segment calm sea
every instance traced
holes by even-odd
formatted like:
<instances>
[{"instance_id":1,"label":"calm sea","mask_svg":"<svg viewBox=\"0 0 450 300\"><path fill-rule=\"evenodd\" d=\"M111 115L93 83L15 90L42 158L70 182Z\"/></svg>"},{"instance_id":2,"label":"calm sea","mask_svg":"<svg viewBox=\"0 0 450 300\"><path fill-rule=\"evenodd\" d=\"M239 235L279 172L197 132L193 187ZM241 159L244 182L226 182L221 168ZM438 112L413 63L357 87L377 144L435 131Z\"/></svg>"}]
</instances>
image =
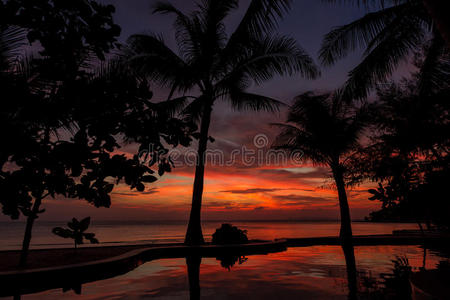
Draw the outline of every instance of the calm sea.
<instances>
[{"instance_id":1,"label":"calm sea","mask_svg":"<svg viewBox=\"0 0 450 300\"><path fill-rule=\"evenodd\" d=\"M88 231L95 233L102 245L129 244L183 242L186 226L186 222L93 222ZM267 240L279 238L335 236L339 235L339 222L273 222L238 221L230 223L248 231L249 239L263 239ZM31 248L48 248L71 247L71 241L60 238L51 233L53 227L67 225L63 222L41 222L35 223ZM25 224L20 222L0 222L0 250L8 250L19 249L23 236ZM390 234L393 230L404 229L417 229L417 224L395 223L381 223L353 222L353 230L355 235L377 234ZM221 222L208 221L203 223L203 232L206 240L210 240L213 232L220 226Z\"/></svg>"}]
</instances>

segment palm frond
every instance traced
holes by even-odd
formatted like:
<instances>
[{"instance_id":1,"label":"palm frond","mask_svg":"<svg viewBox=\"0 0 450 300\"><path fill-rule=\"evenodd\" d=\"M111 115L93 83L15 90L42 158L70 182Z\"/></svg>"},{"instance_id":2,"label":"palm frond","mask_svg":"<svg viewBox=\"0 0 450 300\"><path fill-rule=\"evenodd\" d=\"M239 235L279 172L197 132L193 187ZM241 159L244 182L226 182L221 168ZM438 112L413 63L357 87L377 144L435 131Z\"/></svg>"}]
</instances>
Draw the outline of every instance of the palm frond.
<instances>
[{"instance_id":1,"label":"palm frond","mask_svg":"<svg viewBox=\"0 0 450 300\"><path fill-rule=\"evenodd\" d=\"M322 2L336 4L334 3L341 4L348 4L355 5L359 7L372 8L376 8L380 7L383 8L390 5L396 5L404 3L410 0L322 0Z\"/></svg>"},{"instance_id":2,"label":"palm frond","mask_svg":"<svg viewBox=\"0 0 450 300\"><path fill-rule=\"evenodd\" d=\"M390 36L392 33L405 26L405 19L407 19L406 23L411 20L414 20L415 24L415 28L419 29L421 35L425 32L431 33L432 25L432 20L424 12L423 4L416 1L411 1L404 5L398 6L396 7L400 9L397 15L388 26L387 26L376 35L367 45L364 53L366 55L372 51L376 46Z\"/></svg>"},{"instance_id":3,"label":"palm frond","mask_svg":"<svg viewBox=\"0 0 450 300\"><path fill-rule=\"evenodd\" d=\"M327 66L332 65L338 60L346 57L348 53L360 47L363 48L367 46L377 35L399 16L400 12L404 9L407 4L396 6L380 10L379 11L367 14L363 17L349 24L335 28L325 36L319 53L319 57L323 65Z\"/></svg>"},{"instance_id":4,"label":"palm frond","mask_svg":"<svg viewBox=\"0 0 450 300\"><path fill-rule=\"evenodd\" d=\"M358 146L358 141L362 131L366 124L363 117L364 110L355 109L353 106L342 101L331 93L318 95L308 92L298 96L294 99L294 103L290 108L286 124L274 124L282 129L276 140L274 146L280 149L301 150L304 154L305 158L311 160L314 164L328 165L335 163L345 156L353 149Z\"/></svg>"},{"instance_id":5,"label":"palm frond","mask_svg":"<svg viewBox=\"0 0 450 300\"><path fill-rule=\"evenodd\" d=\"M247 48L247 53L240 57L236 57L234 61L230 61L234 65L229 66L231 72L225 75L224 78L233 77L237 73L243 73L256 83L259 84L272 78L276 75L284 76L285 75L292 75L299 72L303 77L310 78L314 78L318 77L320 73L318 69L310 56L298 45L294 39L282 36L275 36L249 42L251 46Z\"/></svg>"},{"instance_id":6,"label":"palm frond","mask_svg":"<svg viewBox=\"0 0 450 300\"><path fill-rule=\"evenodd\" d=\"M157 112L162 113L167 116L172 117L173 117L179 113L181 113L185 108L189 97L183 96L181 97L175 98L170 100L159 102L153 104L154 108Z\"/></svg>"},{"instance_id":7,"label":"palm frond","mask_svg":"<svg viewBox=\"0 0 450 300\"><path fill-rule=\"evenodd\" d=\"M259 37L268 33L269 33L277 27L278 21L290 7L292 0L256 0L251 2L241 22L233 35L236 37L240 35Z\"/></svg>"},{"instance_id":8,"label":"palm frond","mask_svg":"<svg viewBox=\"0 0 450 300\"><path fill-rule=\"evenodd\" d=\"M11 65L11 63L15 60L21 55L23 51L22 47L25 45L26 31L19 27L14 26L10 26L0 30L0 71L8 69Z\"/></svg>"},{"instance_id":9,"label":"palm frond","mask_svg":"<svg viewBox=\"0 0 450 300\"><path fill-rule=\"evenodd\" d=\"M195 75L193 71L186 62L182 59L167 46L161 38L151 35L140 34L131 36L127 42L131 51L127 54L130 65L135 71L144 75L164 86L171 88L176 85L178 89L184 92L193 86L195 81Z\"/></svg>"},{"instance_id":10,"label":"palm frond","mask_svg":"<svg viewBox=\"0 0 450 300\"><path fill-rule=\"evenodd\" d=\"M383 39L369 52L358 66L350 72L348 79L341 91L342 98L348 101L355 99L362 99L366 97L369 91L379 83L386 80L392 73L401 61L408 59L408 54L419 47L424 37L424 33L422 25L414 16L404 16L396 26L387 33L383 33Z\"/></svg>"},{"instance_id":11,"label":"palm frond","mask_svg":"<svg viewBox=\"0 0 450 300\"><path fill-rule=\"evenodd\" d=\"M251 2L244 16L236 29L232 34L221 54L222 60L219 64L220 65L236 56L244 54L246 46L249 40L260 39L268 35L277 27L279 19L282 18L283 14L290 9L290 7L292 0L256 0Z\"/></svg>"},{"instance_id":12,"label":"palm frond","mask_svg":"<svg viewBox=\"0 0 450 300\"><path fill-rule=\"evenodd\" d=\"M300 119L305 119L311 116L311 112L314 110L316 115L321 114L326 115L332 110L329 103L326 101L331 97L331 93L320 94L316 94L310 91L309 91L295 97L294 102L290 109L287 121L290 122L296 122ZM333 115L337 112L332 111Z\"/></svg>"},{"instance_id":13,"label":"palm frond","mask_svg":"<svg viewBox=\"0 0 450 300\"><path fill-rule=\"evenodd\" d=\"M124 77L123 76L129 72L129 70L126 70L127 66L124 61L123 61L119 59L112 59L105 61L100 63L100 64L94 71L92 75L92 79L100 79L106 81L111 81L116 78L120 79Z\"/></svg>"},{"instance_id":14,"label":"palm frond","mask_svg":"<svg viewBox=\"0 0 450 300\"><path fill-rule=\"evenodd\" d=\"M277 112L281 109L279 108L287 105L282 102L266 96L250 93L242 91L238 91L229 93L229 100L233 109L240 111L248 110L257 111Z\"/></svg>"},{"instance_id":15,"label":"palm frond","mask_svg":"<svg viewBox=\"0 0 450 300\"><path fill-rule=\"evenodd\" d=\"M294 153L300 151L303 153L302 159L311 161L315 165L327 165L330 161L329 154L324 152L317 148L316 142L314 136L310 133L296 126L289 124L277 123L273 123L270 125L280 128L281 131L277 137L271 147L277 150L283 150L289 153Z\"/></svg>"},{"instance_id":16,"label":"palm frond","mask_svg":"<svg viewBox=\"0 0 450 300\"><path fill-rule=\"evenodd\" d=\"M202 16L203 22L206 28L213 28L222 22L226 16L228 16L231 11L238 8L238 0L217 0L213 1L207 0L202 0L198 6L200 12Z\"/></svg>"},{"instance_id":17,"label":"palm frond","mask_svg":"<svg viewBox=\"0 0 450 300\"><path fill-rule=\"evenodd\" d=\"M420 67L420 70L418 76L418 86L420 95L424 96L443 88L449 86L448 79L450 75L450 57L444 40L435 28L433 37L429 44L425 50L426 55Z\"/></svg>"},{"instance_id":18,"label":"palm frond","mask_svg":"<svg viewBox=\"0 0 450 300\"><path fill-rule=\"evenodd\" d=\"M196 123L199 123L202 117L202 113L204 109L205 102L203 97L201 96L196 98L192 101L192 102L185 106L185 107L182 112L185 121Z\"/></svg>"},{"instance_id":19,"label":"palm frond","mask_svg":"<svg viewBox=\"0 0 450 300\"><path fill-rule=\"evenodd\" d=\"M197 5L199 10L193 14L192 18L196 18L198 20L200 36L199 38L201 54L197 57L197 61L195 61L197 68L200 68L206 72L210 70L215 62L216 56L223 48L227 40L227 35L224 22L225 17L229 15L231 11L238 7L238 0L217 0L213 1L207 0L203 0Z\"/></svg>"},{"instance_id":20,"label":"palm frond","mask_svg":"<svg viewBox=\"0 0 450 300\"><path fill-rule=\"evenodd\" d=\"M201 46L200 42L202 36L200 18L195 14L191 17L183 13L169 2L165 1L159 1L155 3L153 13L168 14L175 15L174 27L175 29L175 37L182 57L188 62L194 61L202 56Z\"/></svg>"}]
</instances>

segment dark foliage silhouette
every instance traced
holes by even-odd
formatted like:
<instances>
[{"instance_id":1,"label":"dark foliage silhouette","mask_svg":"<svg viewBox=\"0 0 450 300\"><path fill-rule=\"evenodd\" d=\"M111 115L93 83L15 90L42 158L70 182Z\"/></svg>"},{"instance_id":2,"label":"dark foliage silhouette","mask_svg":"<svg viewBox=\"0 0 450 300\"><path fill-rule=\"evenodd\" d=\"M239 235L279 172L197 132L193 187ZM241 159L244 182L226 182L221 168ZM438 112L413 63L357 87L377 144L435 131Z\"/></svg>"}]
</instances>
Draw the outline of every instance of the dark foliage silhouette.
<instances>
[{"instance_id":1,"label":"dark foliage silhouette","mask_svg":"<svg viewBox=\"0 0 450 300\"><path fill-rule=\"evenodd\" d=\"M447 196L444 182L449 180L449 167L450 127L448 98L450 89L447 80L450 68L448 61L448 53L433 54L433 44L423 50L417 60L418 72L410 79L378 89L378 101L372 112L372 142L353 158L354 169L352 173L356 180L370 179L379 183L379 188L368 191L371 195L370 200L382 202L381 210L370 215L370 220L413 220L426 223L429 228L432 222L442 228L447 227L443 211L448 211Z\"/></svg>"},{"instance_id":2,"label":"dark foliage silhouette","mask_svg":"<svg viewBox=\"0 0 450 300\"><path fill-rule=\"evenodd\" d=\"M83 72L79 67L85 57L93 54L103 60L107 54L117 45L117 38L122 30L113 20L114 6L101 4L95 0L79 1L50 0L40 1L14 0L7 0L0 3L1 23L17 26L26 30L27 40L31 43L37 43L40 47L40 56L35 58L36 65L41 66L40 72L45 72L45 76L52 79L73 78Z\"/></svg>"},{"instance_id":3,"label":"dark foliage silhouette","mask_svg":"<svg viewBox=\"0 0 450 300\"><path fill-rule=\"evenodd\" d=\"M85 199L97 207L108 207L112 204L110 195L115 185L122 181L137 191L143 191L146 183L154 182L157 178L152 167L158 169L159 176L172 168L168 159L166 146L187 145L191 142L190 134L195 128L173 116L180 104L176 101L158 104L150 102L152 95L146 80L140 77L117 59L106 62L98 61L114 46L116 29L108 34L104 32L117 26L110 23L112 8L103 6L92 1L84 1L66 5L55 5L50 11L39 9L26 2L18 14L22 4L14 1L8 1L1 13L10 13L9 18L1 19L0 32L0 87L3 91L0 135L5 142L0 149L0 185L2 192L0 197L3 213L16 220L21 214L27 218L20 265L25 265L34 222L45 210L40 206L46 197L60 197ZM132 158L114 153L121 141L136 142L151 158L149 165L143 165L137 154ZM39 18L62 18L50 29L24 16L30 10ZM36 57L24 56L22 47L27 42L26 35L29 43L34 41L44 48ZM56 30L72 33L68 37L56 34ZM41 1L38 5L51 5L52 1ZM72 55L70 60L59 54ZM86 4L93 6L91 10L85 8ZM67 42L66 38L74 42L81 41L73 44ZM85 26L91 22L97 26ZM27 19L32 23L23 24ZM96 38L99 33L102 37Z\"/></svg>"}]
</instances>

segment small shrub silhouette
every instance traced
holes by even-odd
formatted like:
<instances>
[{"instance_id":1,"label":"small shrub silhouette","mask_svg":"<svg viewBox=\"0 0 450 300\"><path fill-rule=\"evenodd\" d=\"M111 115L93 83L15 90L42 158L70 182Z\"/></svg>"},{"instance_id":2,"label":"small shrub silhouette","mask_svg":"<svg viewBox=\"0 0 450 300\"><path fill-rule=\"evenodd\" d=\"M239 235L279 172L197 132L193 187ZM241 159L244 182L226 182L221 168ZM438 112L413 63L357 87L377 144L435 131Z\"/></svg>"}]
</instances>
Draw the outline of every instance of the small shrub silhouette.
<instances>
[{"instance_id":1,"label":"small shrub silhouette","mask_svg":"<svg viewBox=\"0 0 450 300\"><path fill-rule=\"evenodd\" d=\"M54 234L63 238L70 238L74 240L75 249L78 247L76 246L84 243L84 239L88 240L92 244L98 244L99 242L95 237L95 233L84 233L88 228L90 224L90 216L79 221L75 218L72 219L72 221L67 223L69 228L55 227L52 231Z\"/></svg>"},{"instance_id":2,"label":"small shrub silhouette","mask_svg":"<svg viewBox=\"0 0 450 300\"><path fill-rule=\"evenodd\" d=\"M212 236L212 243L221 245L226 244L241 244L248 243L247 232L246 230L242 230L230 224L222 224L220 228L216 229L215 233Z\"/></svg>"}]
</instances>

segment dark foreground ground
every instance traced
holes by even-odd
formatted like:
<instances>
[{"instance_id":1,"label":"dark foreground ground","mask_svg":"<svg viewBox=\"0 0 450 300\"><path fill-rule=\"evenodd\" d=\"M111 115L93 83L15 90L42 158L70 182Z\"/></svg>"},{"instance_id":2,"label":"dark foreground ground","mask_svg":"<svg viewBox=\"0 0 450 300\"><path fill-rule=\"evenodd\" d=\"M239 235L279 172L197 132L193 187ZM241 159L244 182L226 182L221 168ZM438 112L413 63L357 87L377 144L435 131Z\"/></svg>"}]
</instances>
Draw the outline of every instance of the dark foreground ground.
<instances>
[{"instance_id":1,"label":"dark foreground ground","mask_svg":"<svg viewBox=\"0 0 450 300\"><path fill-rule=\"evenodd\" d=\"M31 250L28 257L27 269L34 269L67 265L82 263L99 260L121 255L130 251L137 249L153 247L150 245L134 245L132 246L125 246L95 247L72 249L53 249ZM20 251L0 251L0 272L18 270L18 264L20 256Z\"/></svg>"}]
</instances>

